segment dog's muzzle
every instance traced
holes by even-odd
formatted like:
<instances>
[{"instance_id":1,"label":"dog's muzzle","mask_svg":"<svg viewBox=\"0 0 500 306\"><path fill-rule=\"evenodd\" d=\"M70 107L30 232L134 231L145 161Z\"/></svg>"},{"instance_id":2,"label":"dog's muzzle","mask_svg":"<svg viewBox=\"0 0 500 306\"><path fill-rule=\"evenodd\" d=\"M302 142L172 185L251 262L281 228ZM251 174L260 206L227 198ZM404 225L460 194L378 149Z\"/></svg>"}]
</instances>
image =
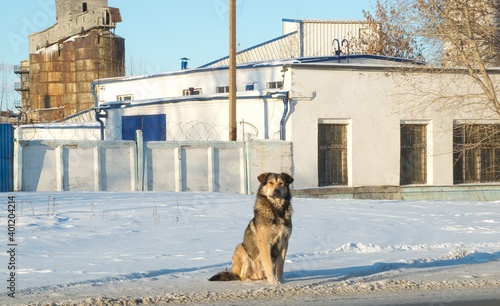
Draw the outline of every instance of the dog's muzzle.
<instances>
[{"instance_id":1,"label":"dog's muzzle","mask_svg":"<svg viewBox=\"0 0 500 306\"><path fill-rule=\"evenodd\" d=\"M278 188L274 189L272 196L274 198L284 198L285 194L285 189L283 188Z\"/></svg>"}]
</instances>

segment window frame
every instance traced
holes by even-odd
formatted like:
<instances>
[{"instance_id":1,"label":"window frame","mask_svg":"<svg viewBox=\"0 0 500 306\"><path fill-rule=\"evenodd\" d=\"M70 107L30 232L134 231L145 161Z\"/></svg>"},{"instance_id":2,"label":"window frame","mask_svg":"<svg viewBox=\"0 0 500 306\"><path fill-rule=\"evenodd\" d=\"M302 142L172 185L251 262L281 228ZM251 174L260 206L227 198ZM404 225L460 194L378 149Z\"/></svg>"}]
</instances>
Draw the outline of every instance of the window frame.
<instances>
[{"instance_id":1,"label":"window frame","mask_svg":"<svg viewBox=\"0 0 500 306\"><path fill-rule=\"evenodd\" d=\"M427 177L428 162L427 158L428 144L428 124L424 123L400 123L400 179L399 184L402 185L425 184L428 182Z\"/></svg>"},{"instance_id":2,"label":"window frame","mask_svg":"<svg viewBox=\"0 0 500 306\"><path fill-rule=\"evenodd\" d=\"M216 89L216 93L229 93L229 86L217 86Z\"/></svg>"},{"instance_id":3,"label":"window frame","mask_svg":"<svg viewBox=\"0 0 500 306\"><path fill-rule=\"evenodd\" d=\"M283 88L283 81L270 81L272 82L267 82L266 85L266 89L279 89Z\"/></svg>"},{"instance_id":4,"label":"window frame","mask_svg":"<svg viewBox=\"0 0 500 306\"><path fill-rule=\"evenodd\" d=\"M348 155L348 124L341 123L318 122L318 187L331 186L347 186L349 182L348 167L349 160Z\"/></svg>"},{"instance_id":5,"label":"window frame","mask_svg":"<svg viewBox=\"0 0 500 306\"><path fill-rule=\"evenodd\" d=\"M500 182L500 123L461 123L459 122L454 124L453 129L453 184L476 183L485 183Z\"/></svg>"},{"instance_id":6,"label":"window frame","mask_svg":"<svg viewBox=\"0 0 500 306\"><path fill-rule=\"evenodd\" d=\"M182 96L200 95L202 94L202 88L192 87L188 87L190 88L184 89L182 91Z\"/></svg>"},{"instance_id":7,"label":"window frame","mask_svg":"<svg viewBox=\"0 0 500 306\"><path fill-rule=\"evenodd\" d=\"M126 94L122 95L118 95L117 97L117 101L130 101L134 99L134 98L133 94Z\"/></svg>"}]
</instances>

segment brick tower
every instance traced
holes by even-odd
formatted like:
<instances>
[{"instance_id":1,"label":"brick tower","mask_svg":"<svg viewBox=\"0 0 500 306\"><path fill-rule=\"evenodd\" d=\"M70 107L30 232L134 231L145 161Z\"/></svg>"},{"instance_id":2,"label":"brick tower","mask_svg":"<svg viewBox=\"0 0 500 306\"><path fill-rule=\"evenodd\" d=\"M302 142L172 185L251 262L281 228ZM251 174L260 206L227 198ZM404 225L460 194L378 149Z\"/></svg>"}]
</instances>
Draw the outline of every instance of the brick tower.
<instances>
[{"instance_id":1,"label":"brick tower","mask_svg":"<svg viewBox=\"0 0 500 306\"><path fill-rule=\"evenodd\" d=\"M124 39L114 34L116 23L121 22L120 9L108 7L108 0L55 0L56 6L56 22L53 26L42 31L29 35L29 62L23 61L18 72L21 77L21 83L18 87L22 95L22 109L25 114L25 120L35 122L47 122L60 120L72 115L92 108L94 104L91 88L91 83L99 78L123 76L125 72L125 52Z\"/></svg>"}]
</instances>

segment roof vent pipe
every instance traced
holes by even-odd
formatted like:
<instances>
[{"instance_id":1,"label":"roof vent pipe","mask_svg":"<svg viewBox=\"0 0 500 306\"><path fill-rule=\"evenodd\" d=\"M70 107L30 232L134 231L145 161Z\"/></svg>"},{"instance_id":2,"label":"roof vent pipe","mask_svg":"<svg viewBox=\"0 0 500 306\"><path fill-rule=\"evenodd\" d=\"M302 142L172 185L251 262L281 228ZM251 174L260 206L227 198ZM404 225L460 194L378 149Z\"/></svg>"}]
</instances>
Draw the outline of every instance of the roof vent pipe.
<instances>
[{"instance_id":1,"label":"roof vent pipe","mask_svg":"<svg viewBox=\"0 0 500 306\"><path fill-rule=\"evenodd\" d=\"M180 59L181 61L181 70L185 70L188 69L188 64L189 58L184 57Z\"/></svg>"}]
</instances>

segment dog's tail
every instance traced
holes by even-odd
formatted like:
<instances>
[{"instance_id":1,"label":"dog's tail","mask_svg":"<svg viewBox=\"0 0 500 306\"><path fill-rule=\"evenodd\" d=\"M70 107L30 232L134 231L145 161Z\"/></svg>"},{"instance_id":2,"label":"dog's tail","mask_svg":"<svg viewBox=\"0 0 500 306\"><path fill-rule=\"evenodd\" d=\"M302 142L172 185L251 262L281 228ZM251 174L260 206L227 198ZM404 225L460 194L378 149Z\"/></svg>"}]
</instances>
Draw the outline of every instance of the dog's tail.
<instances>
[{"instance_id":1,"label":"dog's tail","mask_svg":"<svg viewBox=\"0 0 500 306\"><path fill-rule=\"evenodd\" d=\"M241 281L241 278L236 274L230 271L222 271L224 272L220 272L210 278L209 277L209 281Z\"/></svg>"}]
</instances>

